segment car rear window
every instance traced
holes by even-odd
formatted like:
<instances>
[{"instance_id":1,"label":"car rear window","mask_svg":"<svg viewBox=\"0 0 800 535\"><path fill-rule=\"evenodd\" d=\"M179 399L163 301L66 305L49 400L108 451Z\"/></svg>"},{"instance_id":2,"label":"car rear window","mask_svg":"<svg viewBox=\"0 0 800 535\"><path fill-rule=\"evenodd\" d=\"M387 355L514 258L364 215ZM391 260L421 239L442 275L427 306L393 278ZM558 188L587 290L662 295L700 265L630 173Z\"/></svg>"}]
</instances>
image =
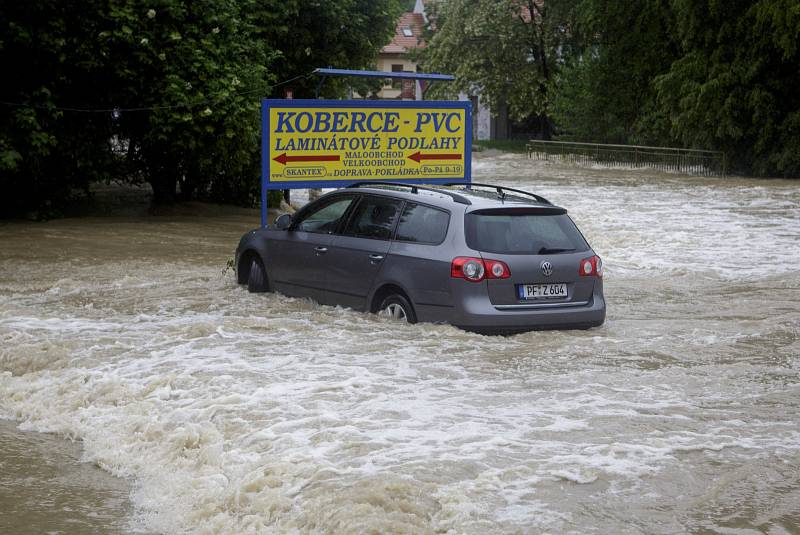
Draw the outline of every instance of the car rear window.
<instances>
[{"instance_id":1,"label":"car rear window","mask_svg":"<svg viewBox=\"0 0 800 535\"><path fill-rule=\"evenodd\" d=\"M467 245L477 251L502 254L551 254L586 251L590 247L566 213L559 213L552 210L483 210L465 215L465 228Z\"/></svg>"},{"instance_id":2,"label":"car rear window","mask_svg":"<svg viewBox=\"0 0 800 535\"><path fill-rule=\"evenodd\" d=\"M396 235L396 240L410 242L435 245L442 243L446 235L449 222L449 214L445 211L413 203L407 203L400 220Z\"/></svg>"}]
</instances>

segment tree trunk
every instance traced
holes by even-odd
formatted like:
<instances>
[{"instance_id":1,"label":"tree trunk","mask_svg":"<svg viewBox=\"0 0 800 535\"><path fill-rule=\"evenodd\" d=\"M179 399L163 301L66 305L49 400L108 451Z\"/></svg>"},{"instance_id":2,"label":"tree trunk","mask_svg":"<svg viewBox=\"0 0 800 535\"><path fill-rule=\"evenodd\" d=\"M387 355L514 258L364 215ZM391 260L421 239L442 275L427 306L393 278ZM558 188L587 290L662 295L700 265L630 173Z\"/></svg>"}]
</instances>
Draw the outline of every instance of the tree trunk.
<instances>
[{"instance_id":1,"label":"tree trunk","mask_svg":"<svg viewBox=\"0 0 800 535\"><path fill-rule=\"evenodd\" d=\"M544 38L544 33L546 29L545 19L546 15L544 3L538 5L536 0L529 0L528 5L530 16L529 26L530 32L530 43L531 51L538 65L541 78L539 84L539 93L545 110L549 107L548 83L550 79L550 67L548 63L549 60ZM552 139L552 124L547 112L545 111L538 116L542 140L549 141Z\"/></svg>"},{"instance_id":2,"label":"tree trunk","mask_svg":"<svg viewBox=\"0 0 800 535\"><path fill-rule=\"evenodd\" d=\"M552 124L550 119L547 114L543 114L540 118L541 130L541 134L542 140L546 141L550 141L552 138Z\"/></svg>"},{"instance_id":3,"label":"tree trunk","mask_svg":"<svg viewBox=\"0 0 800 535\"><path fill-rule=\"evenodd\" d=\"M538 34L540 53L541 69L543 81L540 89L545 106L545 111L549 108L548 98L549 98L547 85L550 78L550 71L548 63L548 55L545 48L544 37L544 27L540 27ZM542 114L542 139L546 141L550 141L552 137L552 126L547 110ZM545 13L542 11L542 19Z\"/></svg>"},{"instance_id":4,"label":"tree trunk","mask_svg":"<svg viewBox=\"0 0 800 535\"><path fill-rule=\"evenodd\" d=\"M201 179L200 170L197 165L193 163L183 172L180 180L179 181L180 190L179 199L181 202L192 200L197 189Z\"/></svg>"},{"instance_id":5,"label":"tree trunk","mask_svg":"<svg viewBox=\"0 0 800 535\"><path fill-rule=\"evenodd\" d=\"M148 180L153 190L153 204L171 204L176 201L177 171L173 166L168 166L164 165L150 173Z\"/></svg>"}]
</instances>

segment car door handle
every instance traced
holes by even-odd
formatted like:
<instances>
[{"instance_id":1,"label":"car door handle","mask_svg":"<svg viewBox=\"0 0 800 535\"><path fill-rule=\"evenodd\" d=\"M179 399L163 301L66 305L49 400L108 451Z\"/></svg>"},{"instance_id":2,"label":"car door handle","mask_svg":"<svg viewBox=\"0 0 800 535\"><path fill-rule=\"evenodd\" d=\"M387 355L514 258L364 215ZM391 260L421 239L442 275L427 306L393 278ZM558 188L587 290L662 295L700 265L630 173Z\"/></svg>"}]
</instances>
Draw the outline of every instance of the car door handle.
<instances>
[{"instance_id":1,"label":"car door handle","mask_svg":"<svg viewBox=\"0 0 800 535\"><path fill-rule=\"evenodd\" d=\"M324 254L328 251L328 248L320 246L316 247L315 246L315 251L318 256Z\"/></svg>"},{"instance_id":2,"label":"car door handle","mask_svg":"<svg viewBox=\"0 0 800 535\"><path fill-rule=\"evenodd\" d=\"M384 255L378 254L370 254L369 257L371 260L375 262L380 261L384 259Z\"/></svg>"}]
</instances>

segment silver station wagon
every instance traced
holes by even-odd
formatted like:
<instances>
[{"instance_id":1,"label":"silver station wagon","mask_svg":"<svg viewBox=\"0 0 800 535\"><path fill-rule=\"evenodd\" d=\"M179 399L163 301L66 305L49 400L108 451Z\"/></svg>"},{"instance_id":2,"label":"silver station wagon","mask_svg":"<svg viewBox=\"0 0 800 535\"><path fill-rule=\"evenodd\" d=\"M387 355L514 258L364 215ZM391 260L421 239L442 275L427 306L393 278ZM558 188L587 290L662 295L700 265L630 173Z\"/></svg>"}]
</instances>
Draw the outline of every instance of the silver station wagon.
<instances>
[{"instance_id":1,"label":"silver station wagon","mask_svg":"<svg viewBox=\"0 0 800 535\"><path fill-rule=\"evenodd\" d=\"M537 194L486 184L454 184L438 187L375 182L363 182L329 193L291 215L278 216L273 227L256 229L243 235L236 252L237 279L252 292L276 291L290 296L308 297L320 303L379 313L410 323L423 322L448 323L470 331L503 334L542 329L585 329L603 324L605 316L601 262L564 210Z\"/></svg>"}]
</instances>

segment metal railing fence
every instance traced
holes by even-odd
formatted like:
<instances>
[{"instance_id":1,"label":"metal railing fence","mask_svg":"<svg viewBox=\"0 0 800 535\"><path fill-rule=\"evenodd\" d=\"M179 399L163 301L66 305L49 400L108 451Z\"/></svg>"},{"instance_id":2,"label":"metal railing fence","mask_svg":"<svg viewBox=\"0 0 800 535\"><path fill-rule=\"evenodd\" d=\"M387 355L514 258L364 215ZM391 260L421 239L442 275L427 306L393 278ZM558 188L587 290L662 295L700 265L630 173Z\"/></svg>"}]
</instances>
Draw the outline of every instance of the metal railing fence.
<instances>
[{"instance_id":1,"label":"metal railing fence","mask_svg":"<svg viewBox=\"0 0 800 535\"><path fill-rule=\"evenodd\" d=\"M643 146L531 140L527 143L528 157L538 160L567 162L582 165L599 164L612 167L648 168L704 176L725 176L727 171L725 153L719 151Z\"/></svg>"}]
</instances>

